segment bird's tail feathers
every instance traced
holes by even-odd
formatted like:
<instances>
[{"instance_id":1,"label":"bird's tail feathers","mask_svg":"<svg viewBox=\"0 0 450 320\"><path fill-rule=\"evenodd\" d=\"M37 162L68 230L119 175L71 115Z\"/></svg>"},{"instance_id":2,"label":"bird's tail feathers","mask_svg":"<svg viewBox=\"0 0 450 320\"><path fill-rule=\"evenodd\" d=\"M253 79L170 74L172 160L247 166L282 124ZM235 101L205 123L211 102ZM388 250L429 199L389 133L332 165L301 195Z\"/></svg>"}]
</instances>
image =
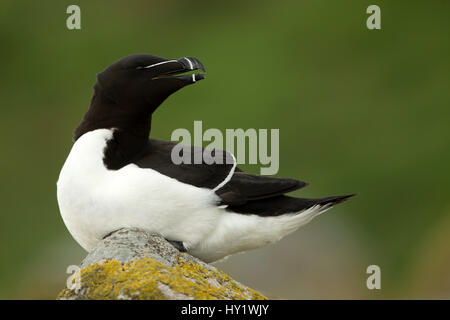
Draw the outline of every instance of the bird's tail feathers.
<instances>
[{"instance_id":1,"label":"bird's tail feathers","mask_svg":"<svg viewBox=\"0 0 450 320\"><path fill-rule=\"evenodd\" d=\"M335 205L343 202L356 195L357 194L348 194L350 195L334 196L314 199L296 198L283 195L270 198L262 199L248 202L242 205L234 206L230 206L226 209L235 213L246 214L253 214L264 217L276 216L285 215L283 214L301 213L311 208L315 207L321 213L327 210Z\"/></svg>"}]
</instances>

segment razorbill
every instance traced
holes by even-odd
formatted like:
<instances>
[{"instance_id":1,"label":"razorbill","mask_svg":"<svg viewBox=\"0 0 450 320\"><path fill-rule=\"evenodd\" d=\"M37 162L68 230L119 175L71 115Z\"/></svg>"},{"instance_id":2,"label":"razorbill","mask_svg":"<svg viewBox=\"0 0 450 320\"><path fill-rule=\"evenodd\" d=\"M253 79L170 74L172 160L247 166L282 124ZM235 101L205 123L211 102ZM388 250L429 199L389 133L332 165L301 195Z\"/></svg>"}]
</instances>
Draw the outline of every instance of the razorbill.
<instances>
[{"instance_id":1,"label":"razorbill","mask_svg":"<svg viewBox=\"0 0 450 320\"><path fill-rule=\"evenodd\" d=\"M277 241L335 205L347 199L353 195L337 196L315 199L305 199L286 196L286 193L305 187L307 183L292 179L278 178L248 174L237 168L234 156L227 152L223 152L224 164L212 163L205 158L201 164L174 164L171 158L171 150L177 144L149 138L152 114L167 97L178 90L204 78L203 73L184 74L193 70L206 70L197 58L188 57L172 60L146 54L136 54L122 58L98 74L89 109L74 133L74 145L61 171L57 185L57 196L61 215L70 233L85 250L91 251L100 240L110 233L125 227L138 227L160 234L178 248L208 262L216 261L232 254L261 247ZM200 147L189 147L190 157L204 150Z\"/></svg>"}]
</instances>

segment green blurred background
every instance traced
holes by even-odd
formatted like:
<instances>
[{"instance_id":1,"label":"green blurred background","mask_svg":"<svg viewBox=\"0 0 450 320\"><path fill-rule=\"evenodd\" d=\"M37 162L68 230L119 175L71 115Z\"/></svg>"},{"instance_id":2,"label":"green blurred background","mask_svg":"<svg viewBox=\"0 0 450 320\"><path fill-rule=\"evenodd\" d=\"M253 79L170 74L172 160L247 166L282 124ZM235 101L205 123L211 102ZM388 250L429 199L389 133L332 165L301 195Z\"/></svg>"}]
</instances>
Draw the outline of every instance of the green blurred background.
<instances>
[{"instance_id":1,"label":"green blurred background","mask_svg":"<svg viewBox=\"0 0 450 320\"><path fill-rule=\"evenodd\" d=\"M193 128L193 120L203 120L203 128L280 128L280 176L297 178L312 184L293 195L312 197L358 192L359 196L329 212L280 242L265 248L232 257L216 265L238 280L274 298L307 299L328 298L450 298L450 79L450 1L255 1L24 1L3 0L0 6L0 92L1 100L0 129L1 155L0 298L53 299L65 284L67 266L79 263L86 254L70 236L60 217L56 199L56 183L59 172L72 145L72 132L88 107L96 74L116 59L132 53L151 53L169 58L195 56L204 63L208 71L207 79L170 97L154 116L152 136L168 140L174 128ZM371 291L366 288L366 267L373 264L380 265L382 273L382 289ZM81 8L82 30L69 31L66 27L66 7L77 3ZM366 9L371 3L381 6L382 30L366 29ZM248 172L259 172L258 166L243 166Z\"/></svg>"}]
</instances>

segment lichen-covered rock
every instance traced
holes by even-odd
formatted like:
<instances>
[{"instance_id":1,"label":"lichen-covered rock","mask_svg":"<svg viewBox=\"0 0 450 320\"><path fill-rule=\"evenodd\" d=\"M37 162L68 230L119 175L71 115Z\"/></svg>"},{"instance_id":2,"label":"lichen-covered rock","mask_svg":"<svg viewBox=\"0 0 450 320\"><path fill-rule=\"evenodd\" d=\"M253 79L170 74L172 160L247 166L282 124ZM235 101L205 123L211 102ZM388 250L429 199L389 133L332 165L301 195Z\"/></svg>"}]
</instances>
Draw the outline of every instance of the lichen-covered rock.
<instances>
[{"instance_id":1,"label":"lichen-covered rock","mask_svg":"<svg viewBox=\"0 0 450 320\"><path fill-rule=\"evenodd\" d=\"M103 240L82 262L78 280L80 284L72 289L66 288L59 294L58 299L193 299L197 300L206 299L244 299L248 300L267 299L263 295L235 281L224 273L192 256L185 253L181 253L159 235L150 234L144 230L134 228L120 230Z\"/></svg>"}]
</instances>

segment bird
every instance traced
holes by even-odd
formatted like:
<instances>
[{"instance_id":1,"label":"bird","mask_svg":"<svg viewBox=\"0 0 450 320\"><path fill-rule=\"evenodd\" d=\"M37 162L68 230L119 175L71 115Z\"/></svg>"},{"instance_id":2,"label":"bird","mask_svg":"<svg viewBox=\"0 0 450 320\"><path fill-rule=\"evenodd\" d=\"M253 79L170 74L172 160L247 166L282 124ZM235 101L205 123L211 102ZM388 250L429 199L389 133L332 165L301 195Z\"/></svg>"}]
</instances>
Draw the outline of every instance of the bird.
<instances>
[{"instance_id":1,"label":"bird","mask_svg":"<svg viewBox=\"0 0 450 320\"><path fill-rule=\"evenodd\" d=\"M60 173L57 183L57 199L62 219L73 238L89 253L100 241L115 231L125 228L141 228L160 235L180 251L188 253L208 263L221 260L233 254L259 248L278 241L337 204L344 202L356 194L309 199L293 197L286 194L309 185L296 179L265 176L246 173L238 167L234 155L224 150L214 150L213 154L220 151L225 161L212 163L206 159L199 163L188 163L174 164L171 158L171 150L176 146L175 142L149 138L153 113L169 96L182 88L205 79L206 69L199 59L192 57L183 57L179 59L168 59L149 54L132 54L118 60L107 67L97 75L89 108L73 134L73 145ZM190 158L204 152L201 146L188 146L184 150Z\"/></svg>"}]
</instances>

